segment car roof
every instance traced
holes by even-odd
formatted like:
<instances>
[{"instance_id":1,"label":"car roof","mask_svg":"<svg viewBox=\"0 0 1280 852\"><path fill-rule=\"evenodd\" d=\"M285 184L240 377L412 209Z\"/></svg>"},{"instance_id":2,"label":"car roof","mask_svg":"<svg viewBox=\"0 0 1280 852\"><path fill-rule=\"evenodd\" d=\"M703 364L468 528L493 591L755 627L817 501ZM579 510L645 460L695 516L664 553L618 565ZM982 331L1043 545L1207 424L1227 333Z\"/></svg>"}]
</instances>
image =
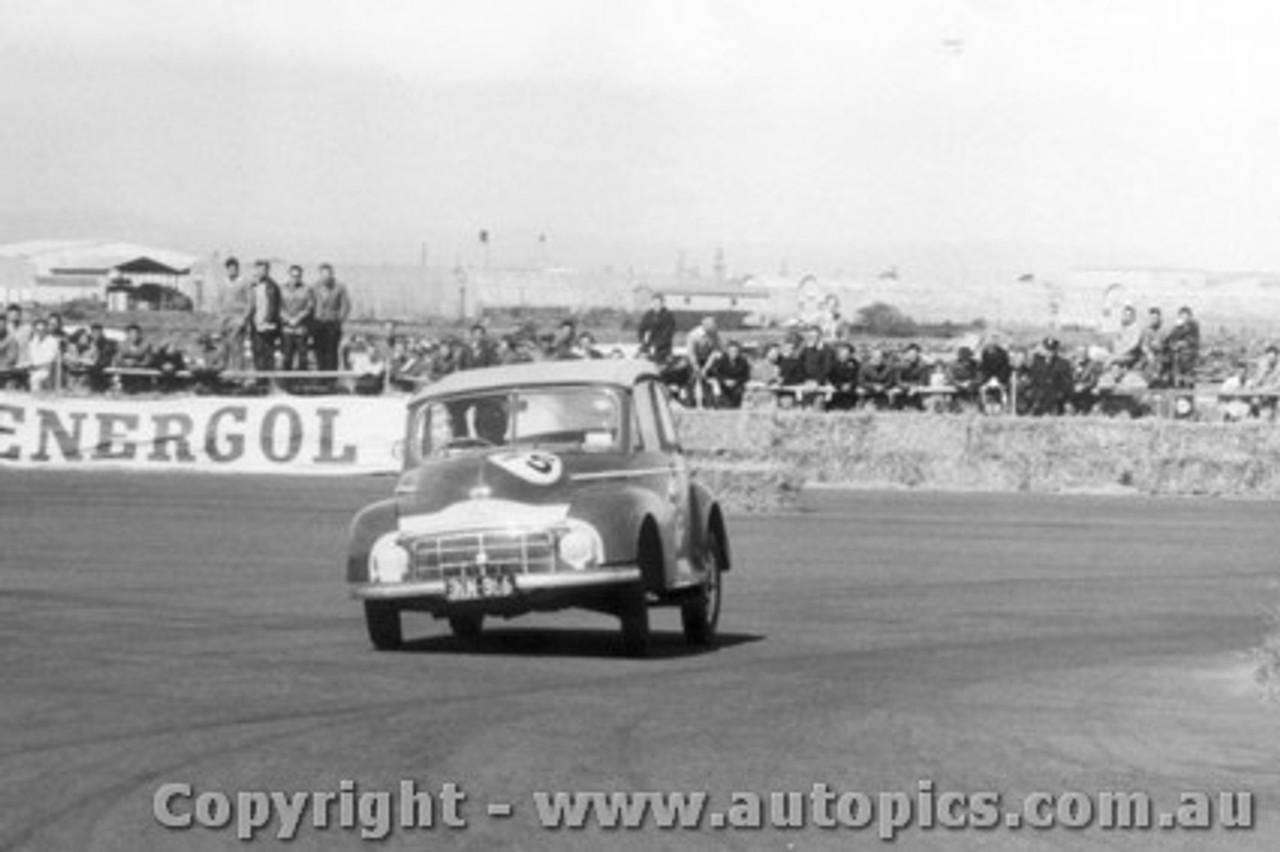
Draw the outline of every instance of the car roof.
<instances>
[{"instance_id":1,"label":"car roof","mask_svg":"<svg viewBox=\"0 0 1280 852\"><path fill-rule=\"evenodd\" d=\"M536 362L454 372L416 394L411 403L430 398L499 388L575 384L605 384L630 387L642 378L658 376L654 365L646 360L607 358Z\"/></svg>"}]
</instances>

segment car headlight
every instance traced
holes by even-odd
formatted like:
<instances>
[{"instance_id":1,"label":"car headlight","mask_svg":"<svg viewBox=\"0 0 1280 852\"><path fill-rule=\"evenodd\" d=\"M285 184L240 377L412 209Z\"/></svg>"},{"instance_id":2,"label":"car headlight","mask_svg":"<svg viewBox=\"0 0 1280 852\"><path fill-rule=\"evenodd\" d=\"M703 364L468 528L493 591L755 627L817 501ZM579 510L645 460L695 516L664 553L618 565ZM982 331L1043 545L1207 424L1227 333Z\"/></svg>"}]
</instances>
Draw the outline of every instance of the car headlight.
<instances>
[{"instance_id":1,"label":"car headlight","mask_svg":"<svg viewBox=\"0 0 1280 852\"><path fill-rule=\"evenodd\" d=\"M591 526L583 522L570 520L567 531L561 535L558 546L560 559L576 570L582 570L599 564L603 559L603 545L598 532Z\"/></svg>"},{"instance_id":2,"label":"car headlight","mask_svg":"<svg viewBox=\"0 0 1280 852\"><path fill-rule=\"evenodd\" d=\"M396 542L395 536L384 536L372 547L369 558L369 573L371 582L402 582L407 574L409 566L409 553Z\"/></svg>"}]
</instances>

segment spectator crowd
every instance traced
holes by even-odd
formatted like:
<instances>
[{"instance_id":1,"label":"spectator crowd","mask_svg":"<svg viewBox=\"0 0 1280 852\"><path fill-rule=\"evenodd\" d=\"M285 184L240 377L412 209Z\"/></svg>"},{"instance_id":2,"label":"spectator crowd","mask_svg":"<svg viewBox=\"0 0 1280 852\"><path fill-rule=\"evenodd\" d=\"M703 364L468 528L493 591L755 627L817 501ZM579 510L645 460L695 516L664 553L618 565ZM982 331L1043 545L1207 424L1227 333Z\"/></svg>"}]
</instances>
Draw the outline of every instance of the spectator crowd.
<instances>
[{"instance_id":1,"label":"spectator crowd","mask_svg":"<svg viewBox=\"0 0 1280 852\"><path fill-rule=\"evenodd\" d=\"M125 328L122 340L108 334L100 322L68 332L57 312L27 320L20 305L9 305L0 332L0 387L97 393L191 390L206 393L262 392L269 376L293 391L412 392L455 371L545 360L639 356L654 361L675 398L688 406L738 409L754 391L782 406L838 411L851 409L1008 411L1039 416L1106 410L1106 400L1148 388L1190 389L1200 362L1200 329L1191 309L1182 306L1168 327L1159 308L1151 308L1141 323L1133 306L1125 306L1112 347L1080 346L1071 351L1052 336L1030 347L1010 346L997 334L947 353L927 352L915 341L896 346L855 341L833 305L824 305L824 317L787 331L773 342L748 344L722 334L713 317L706 317L677 344L677 321L659 293L640 319L634 346L603 346L568 317L544 336L533 325L494 335L485 323L475 323L463 334L434 339L402 332L388 322L380 335L347 333L352 299L330 264L319 265L313 282L306 282L302 266L289 266L283 285L273 279L269 261L256 261L247 280L236 258L226 260L220 327L197 338L194 350L171 337L151 342L136 323ZM1239 365L1222 388L1244 400L1234 408L1238 416L1256 415L1266 402L1248 401L1249 394L1280 393L1280 349L1272 346L1259 362Z\"/></svg>"}]
</instances>

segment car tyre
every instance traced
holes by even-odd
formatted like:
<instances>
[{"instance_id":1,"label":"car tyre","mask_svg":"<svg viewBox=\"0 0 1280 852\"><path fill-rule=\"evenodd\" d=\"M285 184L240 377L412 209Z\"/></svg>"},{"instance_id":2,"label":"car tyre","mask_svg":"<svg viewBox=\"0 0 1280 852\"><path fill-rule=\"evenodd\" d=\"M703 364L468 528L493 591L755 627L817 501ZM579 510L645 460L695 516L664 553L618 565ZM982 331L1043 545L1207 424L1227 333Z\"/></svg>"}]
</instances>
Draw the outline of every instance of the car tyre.
<instances>
[{"instance_id":1,"label":"car tyre","mask_svg":"<svg viewBox=\"0 0 1280 852\"><path fill-rule=\"evenodd\" d=\"M723 582L723 550L717 537L713 536L703 557L705 576L704 583L696 599L681 606L682 625L687 642L691 645L709 647L715 643L722 602Z\"/></svg>"},{"instance_id":2,"label":"car tyre","mask_svg":"<svg viewBox=\"0 0 1280 852\"><path fill-rule=\"evenodd\" d=\"M621 593L619 601L619 617L621 625L622 649L625 656L638 658L647 656L650 645L650 623L648 605L643 583L637 583L629 586Z\"/></svg>"},{"instance_id":3,"label":"car tyre","mask_svg":"<svg viewBox=\"0 0 1280 852\"><path fill-rule=\"evenodd\" d=\"M365 617L369 638L376 649L383 651L400 649L403 644L403 637L400 610L390 602L368 600L364 602Z\"/></svg>"},{"instance_id":4,"label":"car tyre","mask_svg":"<svg viewBox=\"0 0 1280 852\"><path fill-rule=\"evenodd\" d=\"M483 613L467 613L450 616L448 620L451 631L454 636L460 639L472 640L477 638L482 634L484 617Z\"/></svg>"}]
</instances>

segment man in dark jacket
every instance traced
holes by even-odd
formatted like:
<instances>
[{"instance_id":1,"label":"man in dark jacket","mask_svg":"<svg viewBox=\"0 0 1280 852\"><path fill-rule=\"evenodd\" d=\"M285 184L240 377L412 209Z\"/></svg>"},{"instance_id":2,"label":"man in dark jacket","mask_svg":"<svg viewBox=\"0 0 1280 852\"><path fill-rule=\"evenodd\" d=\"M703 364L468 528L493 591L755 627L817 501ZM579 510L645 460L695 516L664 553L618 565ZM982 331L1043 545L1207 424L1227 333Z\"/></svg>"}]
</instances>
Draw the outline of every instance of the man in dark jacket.
<instances>
[{"instance_id":1,"label":"man in dark jacket","mask_svg":"<svg viewBox=\"0 0 1280 852\"><path fill-rule=\"evenodd\" d=\"M926 397L918 391L930 384L930 368L922 359L920 345L913 342L907 345L898 359L896 369L896 384L901 394L897 398L897 407L924 410Z\"/></svg>"},{"instance_id":2,"label":"man in dark jacket","mask_svg":"<svg viewBox=\"0 0 1280 852\"><path fill-rule=\"evenodd\" d=\"M861 366L859 377L859 388L862 398L877 408L891 407L899 393L896 370L888 361L883 350L877 348L872 350L867 362Z\"/></svg>"},{"instance_id":3,"label":"man in dark jacket","mask_svg":"<svg viewBox=\"0 0 1280 852\"><path fill-rule=\"evenodd\" d=\"M280 332L281 291L278 285L270 276L270 263L265 260L255 261L254 278L250 288L248 311L244 327L249 331L255 371L271 371L275 369L275 351Z\"/></svg>"},{"instance_id":4,"label":"man in dark jacket","mask_svg":"<svg viewBox=\"0 0 1280 852\"><path fill-rule=\"evenodd\" d=\"M947 372L948 383L955 389L955 402L962 404L973 404L978 402L978 392L982 382L981 368L972 351L969 347L963 346L958 349L956 359L949 366Z\"/></svg>"},{"instance_id":5,"label":"man in dark jacket","mask_svg":"<svg viewBox=\"0 0 1280 852\"><path fill-rule=\"evenodd\" d=\"M847 340L841 340L836 345L834 358L827 378L833 389L827 408L835 410L850 410L855 407L858 399L857 389L859 374L859 364L855 357L852 345Z\"/></svg>"},{"instance_id":6,"label":"man in dark jacket","mask_svg":"<svg viewBox=\"0 0 1280 852\"><path fill-rule=\"evenodd\" d=\"M746 387L751 378L751 364L743 354L740 345L737 341L729 341L723 354L712 363L708 375L719 387L718 397L720 406L725 408L736 409L741 407Z\"/></svg>"},{"instance_id":7,"label":"man in dark jacket","mask_svg":"<svg viewBox=\"0 0 1280 852\"><path fill-rule=\"evenodd\" d=\"M1033 356L1029 370L1029 391L1031 398L1031 414L1035 416L1061 415L1074 392L1074 371L1069 361L1061 356L1059 342L1051 337L1044 340L1040 351Z\"/></svg>"},{"instance_id":8,"label":"man in dark jacket","mask_svg":"<svg viewBox=\"0 0 1280 852\"><path fill-rule=\"evenodd\" d=\"M476 323L470 329L470 335L468 344L462 351L458 368L464 370L481 368L493 366L497 363L497 354L496 349L488 336L486 327L482 324Z\"/></svg>"},{"instance_id":9,"label":"man in dark jacket","mask_svg":"<svg viewBox=\"0 0 1280 852\"><path fill-rule=\"evenodd\" d=\"M1171 369L1173 387L1184 388L1194 386L1194 375L1199 356L1200 342L1200 330L1198 322L1193 318L1191 309L1185 306L1179 309L1176 322L1166 337L1164 343Z\"/></svg>"},{"instance_id":10,"label":"man in dark jacket","mask_svg":"<svg viewBox=\"0 0 1280 852\"><path fill-rule=\"evenodd\" d=\"M812 326L805 330L805 339L799 354L804 370L804 377L806 382L822 385L827 383L833 360L833 353L822 340L822 331L816 326Z\"/></svg>"},{"instance_id":11,"label":"man in dark jacket","mask_svg":"<svg viewBox=\"0 0 1280 852\"><path fill-rule=\"evenodd\" d=\"M666 308L664 296L655 293L651 301L651 307L643 315L639 324L638 335L640 346L640 354L659 364L665 363L671 355L676 328L675 316Z\"/></svg>"}]
</instances>

